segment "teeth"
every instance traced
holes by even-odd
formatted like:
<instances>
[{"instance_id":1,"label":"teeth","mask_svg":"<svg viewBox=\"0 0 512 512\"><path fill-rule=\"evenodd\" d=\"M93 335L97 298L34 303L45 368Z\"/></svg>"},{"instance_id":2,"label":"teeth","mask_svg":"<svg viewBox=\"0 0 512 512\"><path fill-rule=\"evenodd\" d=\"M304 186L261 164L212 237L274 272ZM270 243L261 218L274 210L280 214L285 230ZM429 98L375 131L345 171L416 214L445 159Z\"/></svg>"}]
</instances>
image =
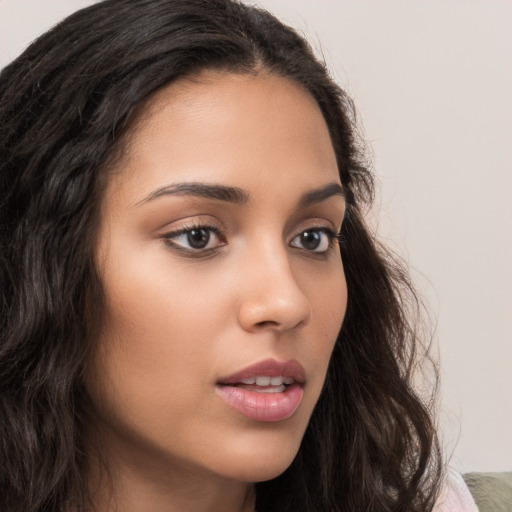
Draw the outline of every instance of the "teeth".
<instances>
[{"instance_id":1,"label":"teeth","mask_svg":"<svg viewBox=\"0 0 512 512\"><path fill-rule=\"evenodd\" d=\"M261 386L269 386L271 381L271 377L265 376L257 376L256 379L256 385Z\"/></svg>"},{"instance_id":2,"label":"teeth","mask_svg":"<svg viewBox=\"0 0 512 512\"><path fill-rule=\"evenodd\" d=\"M271 377L262 375L262 376L249 377L241 380L241 383L247 385L268 386L281 386L284 384L288 385L293 383L294 379L289 377L285 378L282 376L277 376Z\"/></svg>"},{"instance_id":3,"label":"teeth","mask_svg":"<svg viewBox=\"0 0 512 512\"><path fill-rule=\"evenodd\" d=\"M264 393L278 393L282 392L286 389L284 385L279 385L281 386L278 386L270 388L265 388L257 392Z\"/></svg>"}]
</instances>

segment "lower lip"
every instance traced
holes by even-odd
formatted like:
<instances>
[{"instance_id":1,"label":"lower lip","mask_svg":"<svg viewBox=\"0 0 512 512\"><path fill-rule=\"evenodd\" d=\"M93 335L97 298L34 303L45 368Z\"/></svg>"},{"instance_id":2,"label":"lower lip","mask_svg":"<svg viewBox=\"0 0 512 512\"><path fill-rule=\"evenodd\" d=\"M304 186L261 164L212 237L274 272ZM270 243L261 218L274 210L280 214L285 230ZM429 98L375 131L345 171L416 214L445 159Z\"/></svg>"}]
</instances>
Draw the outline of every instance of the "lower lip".
<instances>
[{"instance_id":1,"label":"lower lip","mask_svg":"<svg viewBox=\"0 0 512 512\"><path fill-rule=\"evenodd\" d=\"M283 392L275 393L261 393L254 391L250 391L240 387L225 385L218 386L218 388L221 398L229 405L245 416L253 420L265 422L276 422L284 420L292 416L298 407L303 397L303 389L300 384L294 383L286 388Z\"/></svg>"}]
</instances>

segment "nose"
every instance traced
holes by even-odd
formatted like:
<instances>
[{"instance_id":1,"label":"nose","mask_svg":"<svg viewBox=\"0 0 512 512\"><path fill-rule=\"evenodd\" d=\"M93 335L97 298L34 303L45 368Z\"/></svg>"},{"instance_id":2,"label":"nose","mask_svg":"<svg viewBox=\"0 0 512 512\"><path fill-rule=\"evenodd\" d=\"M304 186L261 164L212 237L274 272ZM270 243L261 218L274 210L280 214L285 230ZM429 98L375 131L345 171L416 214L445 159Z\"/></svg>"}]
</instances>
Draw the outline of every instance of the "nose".
<instances>
[{"instance_id":1,"label":"nose","mask_svg":"<svg viewBox=\"0 0 512 512\"><path fill-rule=\"evenodd\" d=\"M256 332L267 329L278 331L287 331L308 323L311 315L311 305L293 273L286 250L282 250L279 255L274 251L260 251L256 254L252 254L247 264L242 271L243 277L240 281L240 302L238 311L239 323L243 329L249 332Z\"/></svg>"}]
</instances>

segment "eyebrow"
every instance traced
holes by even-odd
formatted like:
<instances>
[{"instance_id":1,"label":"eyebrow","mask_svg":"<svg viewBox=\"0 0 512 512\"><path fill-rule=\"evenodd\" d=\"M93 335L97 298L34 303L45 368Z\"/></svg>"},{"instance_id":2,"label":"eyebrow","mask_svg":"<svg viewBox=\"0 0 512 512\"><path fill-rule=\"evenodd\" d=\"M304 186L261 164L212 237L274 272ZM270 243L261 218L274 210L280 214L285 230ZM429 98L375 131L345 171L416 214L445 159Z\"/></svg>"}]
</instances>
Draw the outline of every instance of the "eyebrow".
<instances>
[{"instance_id":1,"label":"eyebrow","mask_svg":"<svg viewBox=\"0 0 512 512\"><path fill-rule=\"evenodd\" d=\"M148 202L167 195L190 196L201 197L228 202L236 204L244 204L248 202L249 198L249 194L241 188L222 185L209 184L193 182L186 182L162 187L151 193L139 202L139 204ZM324 201L333 196L338 196L345 197L345 193L342 187L337 183L330 183L328 185L308 191L302 195L298 203L298 208L305 208Z\"/></svg>"},{"instance_id":2,"label":"eyebrow","mask_svg":"<svg viewBox=\"0 0 512 512\"><path fill-rule=\"evenodd\" d=\"M166 186L158 189L147 196L139 203L145 203L166 195L191 196L201 197L223 201L238 204L243 204L247 202L249 198L248 193L241 189L236 187L190 182L192 183L183 183Z\"/></svg>"},{"instance_id":3,"label":"eyebrow","mask_svg":"<svg viewBox=\"0 0 512 512\"><path fill-rule=\"evenodd\" d=\"M333 196L340 196L345 198L345 192L343 188L337 183L331 183L327 185L320 188L309 191L302 195L300 199L298 204L299 208L305 208L310 206L321 202Z\"/></svg>"}]
</instances>

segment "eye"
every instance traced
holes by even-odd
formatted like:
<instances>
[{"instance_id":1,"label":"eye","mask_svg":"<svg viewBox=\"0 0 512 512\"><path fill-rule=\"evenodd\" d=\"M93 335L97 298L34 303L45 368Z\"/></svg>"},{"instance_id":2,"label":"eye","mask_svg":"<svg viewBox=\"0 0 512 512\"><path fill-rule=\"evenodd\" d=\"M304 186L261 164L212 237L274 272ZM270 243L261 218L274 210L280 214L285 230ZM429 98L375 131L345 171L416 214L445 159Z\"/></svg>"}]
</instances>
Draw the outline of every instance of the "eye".
<instances>
[{"instance_id":1,"label":"eye","mask_svg":"<svg viewBox=\"0 0 512 512\"><path fill-rule=\"evenodd\" d=\"M313 228L304 231L294 237L290 244L293 247L316 253L325 253L332 247L333 241L337 236L334 232L326 228Z\"/></svg>"},{"instance_id":2,"label":"eye","mask_svg":"<svg viewBox=\"0 0 512 512\"><path fill-rule=\"evenodd\" d=\"M193 226L191 227L185 227L175 231L164 234L162 237L166 243L173 246L178 249L191 252L207 251L221 246L226 245L226 241L222 238L220 231L216 228L212 226Z\"/></svg>"}]
</instances>

